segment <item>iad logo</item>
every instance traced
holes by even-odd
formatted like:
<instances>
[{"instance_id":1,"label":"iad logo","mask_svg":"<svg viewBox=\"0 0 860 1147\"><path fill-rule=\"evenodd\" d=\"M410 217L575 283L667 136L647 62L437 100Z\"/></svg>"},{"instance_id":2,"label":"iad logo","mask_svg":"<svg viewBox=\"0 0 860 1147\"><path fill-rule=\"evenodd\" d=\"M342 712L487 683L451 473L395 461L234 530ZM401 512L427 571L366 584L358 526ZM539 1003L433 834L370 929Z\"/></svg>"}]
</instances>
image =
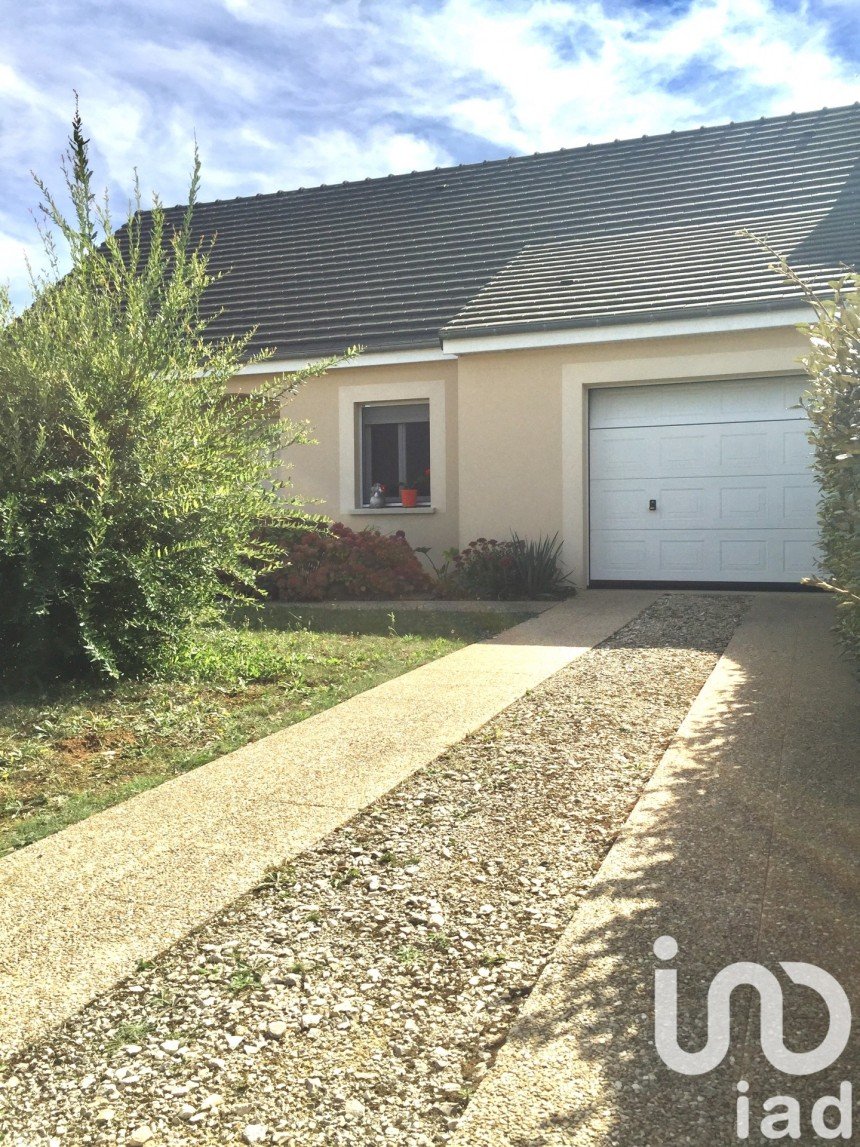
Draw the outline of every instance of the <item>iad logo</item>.
<instances>
[{"instance_id":1,"label":"iad logo","mask_svg":"<svg viewBox=\"0 0 860 1147\"><path fill-rule=\"evenodd\" d=\"M763 1053L774 1068L789 1075L808 1075L829 1068L843 1052L850 1036L852 1019L849 999L835 977L815 965L799 962L779 962L791 982L813 989L822 999L828 1011L828 1033L818 1046L807 1051L793 1052L785 1046L783 1035L783 990L775 975L764 966L751 962L736 962L721 970L712 980L707 996L707 1040L701 1051L689 1052L678 1045L677 971L673 968L655 969L655 1046L663 1062L672 1070L690 1076L705 1074L721 1064L729 1050L731 1035L731 993L742 984L756 989L760 1000L760 1041ZM839 1097L825 1096L815 1102L810 1116L814 1133L825 1139L851 1138L851 1084L847 1081L841 1084ZM777 1096L764 1102L761 1132L767 1138L800 1137L800 1104L790 1096ZM738 1082L737 1133L739 1138L749 1137L750 1105L747 1082ZM661 962L675 959L679 947L672 936L662 936L654 943L654 953ZM828 1126L824 1112L835 1109L839 1115L839 1126Z\"/></svg>"},{"instance_id":2,"label":"iad logo","mask_svg":"<svg viewBox=\"0 0 860 1147\"><path fill-rule=\"evenodd\" d=\"M763 1053L776 1070L793 1075L808 1075L825 1069L834 1063L845 1049L851 1032L851 1010L847 995L835 978L813 964L781 961L780 965L793 983L810 987L823 998L829 1013L829 1033L817 1048L804 1052L794 1052L786 1048L783 1039L783 992L779 982L772 972L758 963L736 962L722 969L712 980L708 993L708 1038L703 1050L690 1053L678 1046L677 970L668 968L655 970L655 1044L662 1061L673 1070L686 1075L699 1075L711 1071L722 1062L729 1049L731 1020L731 992L742 984L755 988L760 998L760 1040ZM654 953L662 962L675 959L679 946L671 936L662 936L654 943Z\"/></svg>"}]
</instances>

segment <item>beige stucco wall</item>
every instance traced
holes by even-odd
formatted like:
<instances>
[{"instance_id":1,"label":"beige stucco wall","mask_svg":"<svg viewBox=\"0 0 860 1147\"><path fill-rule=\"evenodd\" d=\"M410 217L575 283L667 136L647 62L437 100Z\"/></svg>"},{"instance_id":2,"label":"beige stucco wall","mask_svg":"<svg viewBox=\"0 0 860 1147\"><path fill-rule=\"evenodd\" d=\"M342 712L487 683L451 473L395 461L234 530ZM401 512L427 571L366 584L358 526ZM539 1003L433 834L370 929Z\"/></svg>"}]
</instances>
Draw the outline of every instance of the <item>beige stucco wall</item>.
<instances>
[{"instance_id":1,"label":"beige stucco wall","mask_svg":"<svg viewBox=\"0 0 860 1147\"><path fill-rule=\"evenodd\" d=\"M459 361L458 382L460 419L459 460L461 490L460 511L460 534L463 545L479 536L506 538L512 529L527 537L562 531L562 371L571 354L568 349L464 355Z\"/></svg>"},{"instance_id":2,"label":"beige stucco wall","mask_svg":"<svg viewBox=\"0 0 860 1147\"><path fill-rule=\"evenodd\" d=\"M386 533L403 530L412 546L430 546L438 563L444 549L459 544L457 451L458 431L457 364L454 360L373 367L350 366L333 369L321 378L309 380L284 407L284 416L309 423L317 444L291 447L284 454L284 474L290 478L294 492L308 499L306 508L329 516L357 530L371 525ZM434 464L433 485L433 513L422 510L356 511L355 488L354 433L346 433L343 424L344 408L355 402L397 397L401 387L411 391L412 397L442 394L444 409L443 427L435 427L444 460L441 483ZM234 381L234 389L247 389L259 383L260 376L246 376ZM445 493L441 503L437 492ZM431 418L431 436L435 433Z\"/></svg>"},{"instance_id":3,"label":"beige stucco wall","mask_svg":"<svg viewBox=\"0 0 860 1147\"><path fill-rule=\"evenodd\" d=\"M558 533L564 542L564 558L578 585L587 585L588 541L588 391L594 387L780 375L797 372L806 341L793 327L763 330L598 343L556 348L464 354L456 361L340 368L306 384L284 412L291 418L309 420L318 444L291 448L286 454L295 491L321 502L309 505L357 529L371 524L386 532L403 529L412 545L430 545L437 559L447 546L463 546L477 537L508 537L512 529L527 537ZM399 386L413 398L426 392L444 413L441 429L431 415L431 452L434 433L444 461L444 484L434 460L434 502L441 491L445 495L435 511L355 512L353 403L397 396ZM243 388L254 384L253 377L236 381Z\"/></svg>"}]
</instances>

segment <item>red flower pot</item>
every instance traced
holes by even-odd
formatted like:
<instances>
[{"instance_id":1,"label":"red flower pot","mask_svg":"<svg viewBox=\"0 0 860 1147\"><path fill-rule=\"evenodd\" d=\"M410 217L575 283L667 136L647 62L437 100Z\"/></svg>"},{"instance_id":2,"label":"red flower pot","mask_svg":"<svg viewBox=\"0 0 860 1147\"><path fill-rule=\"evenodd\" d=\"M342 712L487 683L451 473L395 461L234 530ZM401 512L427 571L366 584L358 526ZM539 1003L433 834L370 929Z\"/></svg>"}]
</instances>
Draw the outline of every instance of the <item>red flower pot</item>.
<instances>
[{"instance_id":1,"label":"red flower pot","mask_svg":"<svg viewBox=\"0 0 860 1147\"><path fill-rule=\"evenodd\" d=\"M417 504L418 492L417 488L402 487L400 492L401 496L402 506L405 508L414 508Z\"/></svg>"}]
</instances>

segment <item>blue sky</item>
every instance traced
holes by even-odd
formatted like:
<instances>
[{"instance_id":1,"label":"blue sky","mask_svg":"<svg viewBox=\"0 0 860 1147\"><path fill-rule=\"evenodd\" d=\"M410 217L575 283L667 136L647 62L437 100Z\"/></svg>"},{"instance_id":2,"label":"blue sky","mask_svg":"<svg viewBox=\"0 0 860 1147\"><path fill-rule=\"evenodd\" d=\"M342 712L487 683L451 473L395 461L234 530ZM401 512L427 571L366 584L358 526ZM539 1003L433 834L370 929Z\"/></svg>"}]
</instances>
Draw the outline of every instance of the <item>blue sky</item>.
<instances>
[{"instance_id":1,"label":"blue sky","mask_svg":"<svg viewBox=\"0 0 860 1147\"><path fill-rule=\"evenodd\" d=\"M0 0L4 17L0 57L0 272L19 304L26 300L25 252L39 259L33 212L39 198L29 173L33 169L53 188L60 188L59 166L77 89L93 152L97 184L108 186L121 214L137 166L145 193L154 188L168 204L184 199L195 132L203 159L203 198L210 199L379 175L848 103L860 98L860 2L854 0L300 0L32 0L27 6Z\"/></svg>"}]
</instances>

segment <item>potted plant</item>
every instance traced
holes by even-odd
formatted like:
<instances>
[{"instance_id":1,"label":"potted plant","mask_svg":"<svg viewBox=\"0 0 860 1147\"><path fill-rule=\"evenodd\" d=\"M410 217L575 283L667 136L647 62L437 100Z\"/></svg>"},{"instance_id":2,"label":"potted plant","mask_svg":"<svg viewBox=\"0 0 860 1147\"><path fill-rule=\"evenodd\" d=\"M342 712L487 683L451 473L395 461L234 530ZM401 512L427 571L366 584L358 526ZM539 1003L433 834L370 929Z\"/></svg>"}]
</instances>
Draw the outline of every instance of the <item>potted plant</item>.
<instances>
[{"instance_id":1,"label":"potted plant","mask_svg":"<svg viewBox=\"0 0 860 1147\"><path fill-rule=\"evenodd\" d=\"M400 487L401 503L404 508L413 508L417 505L418 491L417 485L404 483Z\"/></svg>"},{"instance_id":2,"label":"potted plant","mask_svg":"<svg viewBox=\"0 0 860 1147\"><path fill-rule=\"evenodd\" d=\"M401 500L404 508L412 508L416 506L418 497L430 497L430 469L428 468L413 480L400 485Z\"/></svg>"}]
</instances>

